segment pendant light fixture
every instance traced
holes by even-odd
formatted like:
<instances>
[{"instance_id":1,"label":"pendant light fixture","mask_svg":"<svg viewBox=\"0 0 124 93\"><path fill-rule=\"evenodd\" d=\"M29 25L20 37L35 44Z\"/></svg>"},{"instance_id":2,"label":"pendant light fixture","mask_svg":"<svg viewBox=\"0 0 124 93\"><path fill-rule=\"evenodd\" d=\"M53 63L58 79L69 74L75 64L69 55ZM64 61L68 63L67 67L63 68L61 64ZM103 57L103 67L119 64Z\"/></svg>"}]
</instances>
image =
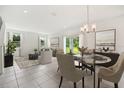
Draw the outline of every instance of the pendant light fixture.
<instances>
[{"instance_id":1,"label":"pendant light fixture","mask_svg":"<svg viewBox=\"0 0 124 93\"><path fill-rule=\"evenodd\" d=\"M96 28L96 25L95 24L91 25L90 26L90 21L89 17L90 19L89 15L90 17L89 13L90 11L89 10L89 6L88 5L86 6L87 12L86 10L87 21L86 19L87 23L80 28L81 32L87 32L87 33L91 32L95 32Z\"/></svg>"}]
</instances>

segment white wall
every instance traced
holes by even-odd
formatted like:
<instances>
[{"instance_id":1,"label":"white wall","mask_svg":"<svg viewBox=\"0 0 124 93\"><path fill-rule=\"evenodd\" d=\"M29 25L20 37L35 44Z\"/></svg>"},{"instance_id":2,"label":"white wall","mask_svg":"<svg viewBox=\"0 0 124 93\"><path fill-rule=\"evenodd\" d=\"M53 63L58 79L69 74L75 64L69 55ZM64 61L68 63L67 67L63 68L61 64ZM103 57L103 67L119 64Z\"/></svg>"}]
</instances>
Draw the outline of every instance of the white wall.
<instances>
[{"instance_id":1,"label":"white wall","mask_svg":"<svg viewBox=\"0 0 124 93\"><path fill-rule=\"evenodd\" d=\"M116 29L116 51L120 53L120 52L124 52L124 39L123 41L124 37L124 17L122 16L120 17L119 17L105 21L99 22L95 25L97 25L97 31L109 29ZM89 35L88 40L88 47L94 47L95 46L95 42L94 35Z\"/></svg>"},{"instance_id":2,"label":"white wall","mask_svg":"<svg viewBox=\"0 0 124 93\"><path fill-rule=\"evenodd\" d=\"M87 33L86 36L86 40L84 41L86 41L85 45L90 49L95 49L95 33L93 32L89 33Z\"/></svg>"},{"instance_id":3,"label":"white wall","mask_svg":"<svg viewBox=\"0 0 124 93\"><path fill-rule=\"evenodd\" d=\"M21 46L21 56L26 56L30 53L34 53L34 49L38 49L38 34L34 33L24 32L23 34L22 32Z\"/></svg>"},{"instance_id":4,"label":"white wall","mask_svg":"<svg viewBox=\"0 0 124 93\"><path fill-rule=\"evenodd\" d=\"M43 36L43 34L39 33L30 32L17 30L13 29L6 29L7 32L14 33L20 33L21 34L21 38L20 51L21 52L20 55L23 56L28 56L28 54L33 53L34 53L34 50L35 48L38 49L38 40L39 36Z\"/></svg>"},{"instance_id":5,"label":"white wall","mask_svg":"<svg viewBox=\"0 0 124 93\"><path fill-rule=\"evenodd\" d=\"M81 34L79 36L79 47L82 47L84 43L83 40L84 36L85 35Z\"/></svg>"}]
</instances>

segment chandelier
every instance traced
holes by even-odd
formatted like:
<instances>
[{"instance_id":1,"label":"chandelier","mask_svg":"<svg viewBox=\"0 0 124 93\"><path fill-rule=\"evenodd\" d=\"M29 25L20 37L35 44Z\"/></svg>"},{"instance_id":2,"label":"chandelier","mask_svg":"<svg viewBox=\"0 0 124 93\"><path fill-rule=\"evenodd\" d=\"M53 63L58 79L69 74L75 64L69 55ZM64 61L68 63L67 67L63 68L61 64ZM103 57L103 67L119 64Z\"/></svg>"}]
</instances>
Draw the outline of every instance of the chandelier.
<instances>
[{"instance_id":1,"label":"chandelier","mask_svg":"<svg viewBox=\"0 0 124 93\"><path fill-rule=\"evenodd\" d=\"M87 32L87 33L91 32L95 32L96 28L96 25L94 24L91 25L90 23L89 16L89 6L88 5L86 6L87 12L86 10L87 14L86 12L87 16L87 23L80 28L80 31L83 32Z\"/></svg>"}]
</instances>

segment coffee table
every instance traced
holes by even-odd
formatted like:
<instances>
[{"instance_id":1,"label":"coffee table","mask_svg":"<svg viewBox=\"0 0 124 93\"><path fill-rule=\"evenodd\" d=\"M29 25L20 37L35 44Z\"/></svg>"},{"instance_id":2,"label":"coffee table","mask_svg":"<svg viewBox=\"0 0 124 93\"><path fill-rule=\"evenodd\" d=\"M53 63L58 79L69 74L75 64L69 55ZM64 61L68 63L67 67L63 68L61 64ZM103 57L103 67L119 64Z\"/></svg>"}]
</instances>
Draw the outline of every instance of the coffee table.
<instances>
[{"instance_id":1,"label":"coffee table","mask_svg":"<svg viewBox=\"0 0 124 93\"><path fill-rule=\"evenodd\" d=\"M38 58L38 54L29 54L29 60L37 60Z\"/></svg>"}]
</instances>

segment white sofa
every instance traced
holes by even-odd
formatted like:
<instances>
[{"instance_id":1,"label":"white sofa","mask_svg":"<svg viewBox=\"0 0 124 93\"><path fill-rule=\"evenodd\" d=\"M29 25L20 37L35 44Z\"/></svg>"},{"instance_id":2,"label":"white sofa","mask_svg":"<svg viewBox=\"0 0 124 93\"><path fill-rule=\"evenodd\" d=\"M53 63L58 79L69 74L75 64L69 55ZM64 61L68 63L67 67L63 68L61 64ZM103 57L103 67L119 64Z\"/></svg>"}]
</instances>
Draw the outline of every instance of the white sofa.
<instances>
[{"instance_id":1,"label":"white sofa","mask_svg":"<svg viewBox=\"0 0 124 93\"><path fill-rule=\"evenodd\" d=\"M41 53L38 60L39 60L39 63L43 65L46 64L53 62L52 61L52 52L49 48L49 50L45 50L41 51Z\"/></svg>"}]
</instances>

